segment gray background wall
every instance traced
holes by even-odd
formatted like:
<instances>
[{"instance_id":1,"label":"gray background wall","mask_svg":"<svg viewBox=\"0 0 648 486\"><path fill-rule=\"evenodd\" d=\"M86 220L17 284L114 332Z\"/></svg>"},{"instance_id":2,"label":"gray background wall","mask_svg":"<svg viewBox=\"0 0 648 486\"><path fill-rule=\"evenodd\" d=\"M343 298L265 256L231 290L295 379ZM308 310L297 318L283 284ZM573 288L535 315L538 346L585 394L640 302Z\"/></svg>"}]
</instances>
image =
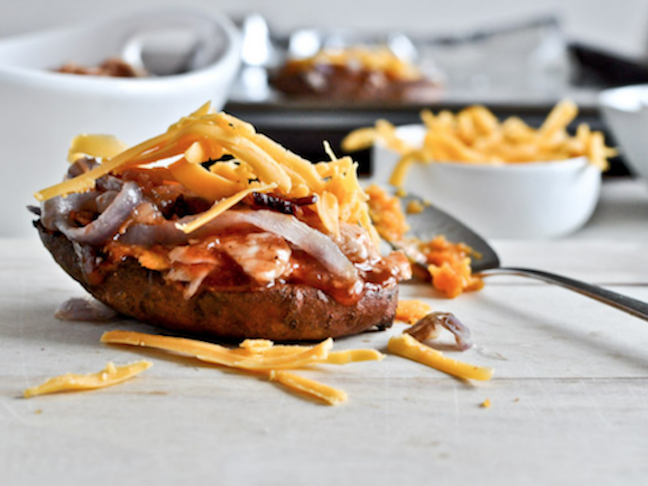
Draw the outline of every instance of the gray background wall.
<instances>
[{"instance_id":1,"label":"gray background wall","mask_svg":"<svg viewBox=\"0 0 648 486\"><path fill-rule=\"evenodd\" d=\"M368 30L403 29L418 32L444 33L468 30L476 26L495 25L531 17L538 14L557 13L568 37L605 47L630 56L641 57L648 51L648 0L450 0L328 0L314 1L280 0L186 0L182 2L165 0L0 0L0 37L91 18L120 11L159 5L194 5L214 7L234 16L253 11L263 13L275 29L282 31L304 26L352 27Z\"/></svg>"}]
</instances>

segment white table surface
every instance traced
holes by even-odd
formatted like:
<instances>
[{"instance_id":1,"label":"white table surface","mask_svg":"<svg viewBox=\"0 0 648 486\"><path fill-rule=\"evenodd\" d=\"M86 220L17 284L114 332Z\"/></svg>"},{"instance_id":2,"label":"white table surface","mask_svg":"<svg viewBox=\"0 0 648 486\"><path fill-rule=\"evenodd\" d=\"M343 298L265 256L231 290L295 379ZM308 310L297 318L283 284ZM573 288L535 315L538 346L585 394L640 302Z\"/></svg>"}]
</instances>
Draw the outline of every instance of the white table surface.
<instances>
[{"instance_id":1,"label":"white table surface","mask_svg":"<svg viewBox=\"0 0 648 486\"><path fill-rule=\"evenodd\" d=\"M82 289L61 271L36 239L0 240L0 485L45 485L211 484L238 485L436 484L441 485L648 485L648 323L565 290L519 278L492 277L482 291L447 301L422 285L402 285L402 296L426 299L435 309L452 311L471 328L478 346L457 358L496 368L491 382L466 383L393 355L378 363L360 363L302 373L348 391L347 403L334 408L298 397L273 384L241 374L158 353L101 345L98 339L106 329L123 328L156 332L153 328L130 321L101 324L61 322L52 317L55 307L68 297L82 295ZM637 181L606 181L601 203L591 222L576 235L553 242L498 241L494 243L504 264L537 267L604 285L637 298L648 300L648 188ZM143 356L155 363L153 368L125 384L102 390L22 399L22 390L56 374L100 370L109 359L122 364ZM337 341L337 348L364 347L384 348L390 335L403 331L399 323L389 332L366 334ZM488 397L491 409L479 406Z\"/></svg>"}]
</instances>

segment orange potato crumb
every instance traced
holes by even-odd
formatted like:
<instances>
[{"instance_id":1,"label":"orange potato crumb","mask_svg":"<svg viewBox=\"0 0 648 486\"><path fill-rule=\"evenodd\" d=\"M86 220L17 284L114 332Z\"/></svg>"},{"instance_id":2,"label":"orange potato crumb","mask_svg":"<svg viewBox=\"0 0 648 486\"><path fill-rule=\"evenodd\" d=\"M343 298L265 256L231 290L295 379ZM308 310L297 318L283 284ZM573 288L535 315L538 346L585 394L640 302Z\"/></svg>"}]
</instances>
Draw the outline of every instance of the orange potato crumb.
<instances>
[{"instance_id":1,"label":"orange potato crumb","mask_svg":"<svg viewBox=\"0 0 648 486\"><path fill-rule=\"evenodd\" d=\"M411 200L408 204L406 208L407 215L408 214L418 214L424 211L424 205L421 201L415 200Z\"/></svg>"},{"instance_id":2,"label":"orange potato crumb","mask_svg":"<svg viewBox=\"0 0 648 486\"><path fill-rule=\"evenodd\" d=\"M471 261L470 255L474 253L471 248L462 243L450 243L444 236L439 236L421 246L421 251L425 256L428 264L428 270L432 277L433 286L450 298L456 297L466 291L480 290L483 286L482 279L474 276L470 265Z\"/></svg>"},{"instance_id":3,"label":"orange potato crumb","mask_svg":"<svg viewBox=\"0 0 648 486\"><path fill-rule=\"evenodd\" d=\"M416 323L422 318L431 312L431 307L427 304L419 300L400 300L398 303L395 319L405 322L411 325Z\"/></svg>"},{"instance_id":4,"label":"orange potato crumb","mask_svg":"<svg viewBox=\"0 0 648 486\"><path fill-rule=\"evenodd\" d=\"M394 196L390 196L385 190L376 185L371 185L365 190L370 199L368 202L370 215L376 229L381 236L388 241L396 242L401 240L409 229L402 207L400 199Z\"/></svg>"}]
</instances>

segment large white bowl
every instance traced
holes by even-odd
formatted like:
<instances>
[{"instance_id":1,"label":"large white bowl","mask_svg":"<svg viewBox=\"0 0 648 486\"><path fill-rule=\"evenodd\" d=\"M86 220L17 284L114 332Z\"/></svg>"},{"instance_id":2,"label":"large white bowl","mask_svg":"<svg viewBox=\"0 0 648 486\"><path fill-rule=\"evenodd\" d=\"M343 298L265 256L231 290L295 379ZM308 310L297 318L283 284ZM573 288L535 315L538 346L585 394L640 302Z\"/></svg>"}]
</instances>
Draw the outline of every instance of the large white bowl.
<instances>
[{"instance_id":1,"label":"large white bowl","mask_svg":"<svg viewBox=\"0 0 648 486\"><path fill-rule=\"evenodd\" d=\"M648 182L648 85L636 85L619 88L604 90L599 96L599 106L603 116L618 143L630 170Z\"/></svg>"},{"instance_id":2,"label":"large white bowl","mask_svg":"<svg viewBox=\"0 0 648 486\"><path fill-rule=\"evenodd\" d=\"M66 28L8 39L0 39L0 141L2 172L0 189L4 202L0 216L0 236L20 236L35 234L24 206L34 203L33 192L60 181L65 170L65 160L70 142L78 133L102 133L113 134L132 145L165 131L168 126L209 100L217 110L223 106L240 61L239 35L231 21L217 12L209 10L175 9L143 12L134 15L111 18ZM91 66L123 53L127 46L132 47L143 34L159 32L164 29L194 29L200 41L201 67L183 74L146 78L107 78L56 73L51 70L71 61Z\"/></svg>"},{"instance_id":3,"label":"large white bowl","mask_svg":"<svg viewBox=\"0 0 648 486\"><path fill-rule=\"evenodd\" d=\"M413 164L406 178L405 189L413 194L423 197L460 220L482 235L491 238L534 239L562 237L578 229L590 218L596 206L600 192L601 174L585 157L566 160L503 165L499 166L470 164L456 162L421 164ZM374 147L373 164L374 170L370 182L386 184L399 157L379 144ZM398 128L397 136L415 145L421 144L425 133L424 127L420 125L411 125Z\"/></svg>"}]
</instances>

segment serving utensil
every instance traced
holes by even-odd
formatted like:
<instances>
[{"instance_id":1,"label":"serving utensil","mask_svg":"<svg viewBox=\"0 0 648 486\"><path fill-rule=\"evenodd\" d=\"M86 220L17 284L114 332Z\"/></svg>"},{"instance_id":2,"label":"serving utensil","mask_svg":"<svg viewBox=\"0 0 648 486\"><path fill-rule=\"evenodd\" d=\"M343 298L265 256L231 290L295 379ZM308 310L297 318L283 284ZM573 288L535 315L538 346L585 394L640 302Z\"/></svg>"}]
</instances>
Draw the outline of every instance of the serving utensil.
<instances>
[{"instance_id":1,"label":"serving utensil","mask_svg":"<svg viewBox=\"0 0 648 486\"><path fill-rule=\"evenodd\" d=\"M486 277L497 275L511 275L522 276L561 286L616 308L641 319L648 320L648 303L640 301L619 293L594 285L552 273L534 269L514 267L503 267L495 250L479 235L458 220L436 207L425 202L420 197L409 195L401 199L405 206L412 201L422 203L424 208L422 212L407 216L411 235L424 240L430 239L438 235L443 235L450 241L464 243L469 246L478 254L480 258L473 258L471 265L473 273ZM425 263L417 260L417 255L407 254L411 257L417 266ZM402 248L407 252L407 248Z\"/></svg>"}]
</instances>

